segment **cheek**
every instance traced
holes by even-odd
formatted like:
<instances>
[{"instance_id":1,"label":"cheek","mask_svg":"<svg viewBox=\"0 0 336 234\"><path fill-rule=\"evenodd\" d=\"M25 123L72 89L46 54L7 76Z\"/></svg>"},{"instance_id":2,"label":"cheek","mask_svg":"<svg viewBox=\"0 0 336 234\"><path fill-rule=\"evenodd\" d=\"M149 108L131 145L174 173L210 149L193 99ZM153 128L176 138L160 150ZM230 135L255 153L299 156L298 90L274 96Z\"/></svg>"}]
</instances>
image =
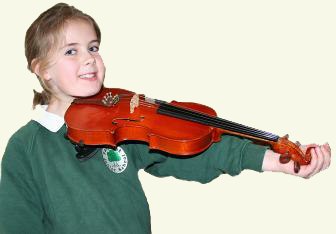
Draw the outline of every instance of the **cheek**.
<instances>
[{"instance_id":1,"label":"cheek","mask_svg":"<svg viewBox=\"0 0 336 234\"><path fill-rule=\"evenodd\" d=\"M99 70L100 70L102 75L104 76L105 74L105 69L106 69L103 63L99 68Z\"/></svg>"},{"instance_id":2,"label":"cheek","mask_svg":"<svg viewBox=\"0 0 336 234\"><path fill-rule=\"evenodd\" d=\"M96 63L99 68L104 68L105 69L104 63L102 57L99 55L95 57L95 59Z\"/></svg>"},{"instance_id":3,"label":"cheek","mask_svg":"<svg viewBox=\"0 0 336 234\"><path fill-rule=\"evenodd\" d=\"M103 60L102 61L101 57L100 57L96 59L96 63L99 71L102 75L103 76L104 76L106 68L105 67Z\"/></svg>"},{"instance_id":4,"label":"cheek","mask_svg":"<svg viewBox=\"0 0 336 234\"><path fill-rule=\"evenodd\" d=\"M60 64L58 71L59 79L63 82L70 81L70 82L76 79L77 77L78 70L78 66L76 64L67 62L69 63L66 63Z\"/></svg>"},{"instance_id":5,"label":"cheek","mask_svg":"<svg viewBox=\"0 0 336 234\"><path fill-rule=\"evenodd\" d=\"M72 86L71 83L75 82L77 78L77 69L75 65L70 63L58 63L54 75L56 76L52 78L57 86L62 89L69 88Z\"/></svg>"},{"instance_id":6,"label":"cheek","mask_svg":"<svg viewBox=\"0 0 336 234\"><path fill-rule=\"evenodd\" d=\"M65 62L67 63L60 64L60 71L62 74L62 75L66 74L67 75L77 75L78 67L77 63L73 62Z\"/></svg>"}]
</instances>

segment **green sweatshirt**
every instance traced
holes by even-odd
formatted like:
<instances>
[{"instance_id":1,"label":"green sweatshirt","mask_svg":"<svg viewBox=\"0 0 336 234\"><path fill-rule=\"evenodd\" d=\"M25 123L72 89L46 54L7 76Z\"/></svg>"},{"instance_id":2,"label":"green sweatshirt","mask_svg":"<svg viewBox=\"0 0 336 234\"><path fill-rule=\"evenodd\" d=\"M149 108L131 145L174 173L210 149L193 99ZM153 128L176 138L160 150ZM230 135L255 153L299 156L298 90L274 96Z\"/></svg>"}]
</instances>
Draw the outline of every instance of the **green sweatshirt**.
<instances>
[{"instance_id":1,"label":"green sweatshirt","mask_svg":"<svg viewBox=\"0 0 336 234\"><path fill-rule=\"evenodd\" d=\"M253 144L249 141L229 136L223 136L221 142L213 144L209 149L197 156L186 159L167 157L156 152L150 152L146 144L134 143L121 144L116 150L105 148L99 149L92 159L81 162L75 157L76 152L73 145L64 137L66 130L65 124L55 132L50 131L39 123L32 120L13 135L9 141L2 162L2 172L0 184L0 234L31 234L48 233L67 234L84 233L97 234L103 233L122 234L146 234L151 233L149 208L145 195L138 177L138 170L143 169L149 173L159 177L171 176L181 179L207 183L223 173L236 175L246 168L260 172L264 154L266 148Z\"/></svg>"}]
</instances>

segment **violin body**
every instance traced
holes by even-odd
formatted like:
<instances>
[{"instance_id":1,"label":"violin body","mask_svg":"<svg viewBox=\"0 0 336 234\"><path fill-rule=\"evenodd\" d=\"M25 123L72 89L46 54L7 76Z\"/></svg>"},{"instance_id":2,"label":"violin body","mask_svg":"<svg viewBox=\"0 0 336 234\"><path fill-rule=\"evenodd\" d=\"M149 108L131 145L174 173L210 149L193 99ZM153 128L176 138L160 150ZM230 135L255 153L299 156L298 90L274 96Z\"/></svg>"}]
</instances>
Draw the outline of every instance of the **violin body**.
<instances>
[{"instance_id":1,"label":"violin body","mask_svg":"<svg viewBox=\"0 0 336 234\"><path fill-rule=\"evenodd\" d=\"M172 154L183 156L188 156L196 154L208 148L214 142L220 141L221 131L217 130L212 127L181 119L156 114L157 108L154 106L140 106L130 113L130 99L135 93L122 89L110 88L106 88L90 99L102 99L108 93L121 96L125 95L129 98L120 99L119 103L110 107L97 104L72 104L66 112L65 119L68 129L67 133L70 140L78 143L80 142L85 145L106 145L114 147L120 142L127 141L140 141L148 143L150 149L157 149ZM190 108L212 116L216 116L215 111L209 107L201 104L180 102L173 101L172 104L182 107ZM139 97L144 100L144 95Z\"/></svg>"},{"instance_id":2,"label":"violin body","mask_svg":"<svg viewBox=\"0 0 336 234\"><path fill-rule=\"evenodd\" d=\"M181 102L173 101L169 103L162 101L148 98L144 95L138 95L133 92L127 90L114 88L103 88L99 93L91 97L76 99L72 103L65 114L65 121L67 125L67 137L73 142L82 146L99 146L106 145L110 147L116 147L120 142L129 141L139 141L147 143L150 149L163 151L167 153L182 157L186 157L200 153L208 148L212 143L220 141L223 134L228 134L249 139L259 144L268 145L276 152L281 154L280 160L283 164L293 159L297 172L300 165L306 165L310 163L311 157L309 148L306 152L302 152L299 146L288 140L288 136L282 137L243 125L219 118L214 110L207 106L190 102Z\"/></svg>"}]
</instances>

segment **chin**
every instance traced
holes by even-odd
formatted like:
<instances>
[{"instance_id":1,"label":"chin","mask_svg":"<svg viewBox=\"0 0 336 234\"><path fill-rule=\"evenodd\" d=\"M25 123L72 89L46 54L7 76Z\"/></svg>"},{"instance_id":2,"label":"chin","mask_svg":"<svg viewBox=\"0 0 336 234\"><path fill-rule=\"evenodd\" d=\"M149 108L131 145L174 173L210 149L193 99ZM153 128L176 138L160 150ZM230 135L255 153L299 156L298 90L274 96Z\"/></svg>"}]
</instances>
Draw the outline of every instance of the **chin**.
<instances>
[{"instance_id":1,"label":"chin","mask_svg":"<svg viewBox=\"0 0 336 234\"><path fill-rule=\"evenodd\" d=\"M86 97L95 95L96 94L101 90L102 86L98 87L100 88L93 89L87 92Z\"/></svg>"},{"instance_id":2,"label":"chin","mask_svg":"<svg viewBox=\"0 0 336 234\"><path fill-rule=\"evenodd\" d=\"M82 89L82 91L76 93L78 94L73 96L80 97L88 97L92 96L96 94L100 91L103 86L101 85L94 87L89 87L89 88L87 87Z\"/></svg>"}]
</instances>

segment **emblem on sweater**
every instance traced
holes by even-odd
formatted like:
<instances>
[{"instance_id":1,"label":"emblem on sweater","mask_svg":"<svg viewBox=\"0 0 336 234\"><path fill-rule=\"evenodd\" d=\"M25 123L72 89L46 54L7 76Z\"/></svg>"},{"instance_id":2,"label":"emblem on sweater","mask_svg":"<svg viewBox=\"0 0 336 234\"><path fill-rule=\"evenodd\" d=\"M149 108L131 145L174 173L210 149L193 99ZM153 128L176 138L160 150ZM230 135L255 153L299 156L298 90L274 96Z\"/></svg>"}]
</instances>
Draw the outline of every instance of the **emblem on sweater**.
<instances>
[{"instance_id":1,"label":"emblem on sweater","mask_svg":"<svg viewBox=\"0 0 336 234\"><path fill-rule=\"evenodd\" d=\"M123 172L126 168L128 163L127 156L123 149L121 147L117 147L116 150L111 149L107 148L103 148L102 151L103 158L106 165L109 169L110 170L115 173L119 173Z\"/></svg>"}]
</instances>

